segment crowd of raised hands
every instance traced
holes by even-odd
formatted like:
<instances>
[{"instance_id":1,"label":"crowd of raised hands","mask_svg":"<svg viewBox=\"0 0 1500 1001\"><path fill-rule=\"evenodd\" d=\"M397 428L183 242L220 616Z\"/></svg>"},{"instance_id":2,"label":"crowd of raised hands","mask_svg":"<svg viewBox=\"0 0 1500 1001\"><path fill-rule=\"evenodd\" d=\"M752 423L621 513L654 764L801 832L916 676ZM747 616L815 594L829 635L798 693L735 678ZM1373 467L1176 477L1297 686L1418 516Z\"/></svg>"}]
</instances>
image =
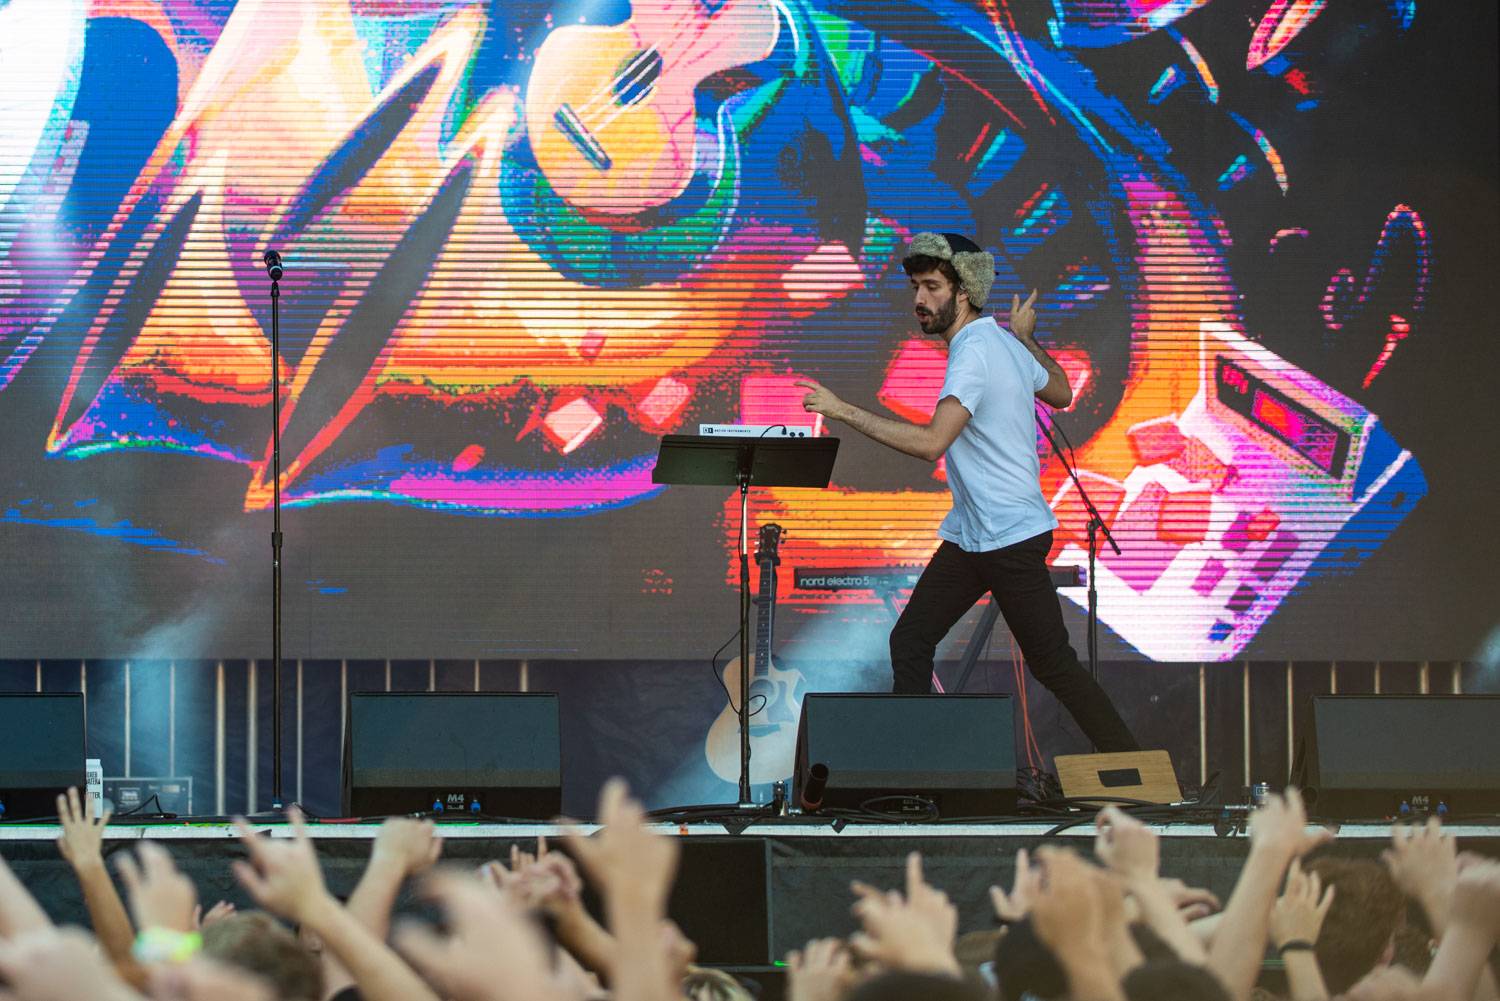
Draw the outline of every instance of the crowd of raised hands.
<instances>
[{"instance_id":1,"label":"crowd of raised hands","mask_svg":"<svg viewBox=\"0 0 1500 1001\"><path fill-rule=\"evenodd\" d=\"M376 837L367 867L347 901L331 894L302 815L291 810L289 835L271 837L239 821L244 858L233 863L234 876L258 910L243 912L221 902L204 911L195 886L158 842L144 839L113 852L122 898L103 858L107 816L96 818L74 790L59 799L60 852L79 880L93 932L59 927L0 859L0 1001L356 1001L579 1001L583 999L728 1001L755 996L730 976L693 965L695 949L666 915L680 850L677 838L654 832L621 781L603 789L595 834L564 831L565 853L539 840L534 855L513 847L509 857L472 870L441 863L442 841L430 820L390 819ZM1249 819L1247 859L1227 902L1161 874L1158 834L1116 807L1098 813L1092 858L1059 844L1017 853L1010 888L991 888L996 924L960 936L958 911L943 891L928 883L919 854L908 856L902 888L851 885L854 935L814 940L786 956L787 995L794 1001L850 1001L1056 998L1074 1001L1242 999L1266 995L1256 984L1269 948L1284 963L1284 996L1296 1001L1343 997L1356 1001L1459 1001L1497 997L1491 961L1500 931L1500 862L1464 854L1436 823L1398 828L1381 862L1364 862L1421 924L1416 961L1393 964L1398 927L1375 904L1337 907L1371 893L1369 870L1356 880L1307 856L1332 836L1308 824L1301 797L1293 790L1269 798ZM441 917L435 922L391 918L398 897L409 882ZM602 922L583 905L585 878L602 900Z\"/></svg>"}]
</instances>

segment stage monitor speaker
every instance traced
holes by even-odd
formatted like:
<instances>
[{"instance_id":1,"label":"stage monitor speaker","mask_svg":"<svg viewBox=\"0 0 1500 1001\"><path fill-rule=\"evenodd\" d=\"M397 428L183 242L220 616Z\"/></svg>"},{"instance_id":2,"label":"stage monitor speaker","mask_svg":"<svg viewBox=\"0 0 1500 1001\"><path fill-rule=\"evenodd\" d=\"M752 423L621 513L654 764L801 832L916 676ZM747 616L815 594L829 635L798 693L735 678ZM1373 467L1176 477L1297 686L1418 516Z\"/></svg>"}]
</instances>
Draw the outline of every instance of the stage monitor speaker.
<instances>
[{"instance_id":1,"label":"stage monitor speaker","mask_svg":"<svg viewBox=\"0 0 1500 1001\"><path fill-rule=\"evenodd\" d=\"M84 697L78 693L0 693L0 819L11 820L56 816L56 796L69 787L85 790L86 745Z\"/></svg>"},{"instance_id":2,"label":"stage monitor speaker","mask_svg":"<svg viewBox=\"0 0 1500 1001\"><path fill-rule=\"evenodd\" d=\"M1054 763L1064 797L1085 800L1094 799L1102 805L1120 799L1163 804L1180 802L1182 797L1170 756L1166 750L1151 750L1055 756Z\"/></svg>"},{"instance_id":3,"label":"stage monitor speaker","mask_svg":"<svg viewBox=\"0 0 1500 1001\"><path fill-rule=\"evenodd\" d=\"M555 693L400 693L374 692L350 694L344 762L344 811L348 816L385 816L429 811L452 815L547 820L561 813L560 707Z\"/></svg>"},{"instance_id":4,"label":"stage monitor speaker","mask_svg":"<svg viewBox=\"0 0 1500 1001\"><path fill-rule=\"evenodd\" d=\"M1500 695L1331 695L1312 698L1312 720L1293 766L1293 782L1303 787L1311 815L1329 819L1369 819L1444 813L1453 816L1500 814Z\"/></svg>"},{"instance_id":5,"label":"stage monitor speaker","mask_svg":"<svg viewBox=\"0 0 1500 1001\"><path fill-rule=\"evenodd\" d=\"M998 816L1014 813L1017 798L1013 708L1010 695L970 695L808 694L803 701L793 781L793 802L806 809L877 810L882 813L904 812L919 816L927 810L911 797L933 802L942 818Z\"/></svg>"}]
</instances>

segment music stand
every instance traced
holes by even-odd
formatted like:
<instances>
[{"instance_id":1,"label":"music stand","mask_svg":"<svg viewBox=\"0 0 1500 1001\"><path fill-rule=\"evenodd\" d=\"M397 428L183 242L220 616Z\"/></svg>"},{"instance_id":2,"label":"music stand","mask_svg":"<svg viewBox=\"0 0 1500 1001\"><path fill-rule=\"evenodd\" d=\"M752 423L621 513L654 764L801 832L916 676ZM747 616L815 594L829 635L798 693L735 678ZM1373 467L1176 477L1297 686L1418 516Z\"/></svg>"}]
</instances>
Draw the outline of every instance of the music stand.
<instances>
[{"instance_id":1,"label":"music stand","mask_svg":"<svg viewBox=\"0 0 1500 1001\"><path fill-rule=\"evenodd\" d=\"M663 436L651 481L658 484L737 486L740 494L740 691L739 695L740 765L738 804L741 808L752 807L749 774L750 746L749 738L750 590L748 518L748 497L750 486L827 488L840 442L838 438L727 438L691 435Z\"/></svg>"}]
</instances>

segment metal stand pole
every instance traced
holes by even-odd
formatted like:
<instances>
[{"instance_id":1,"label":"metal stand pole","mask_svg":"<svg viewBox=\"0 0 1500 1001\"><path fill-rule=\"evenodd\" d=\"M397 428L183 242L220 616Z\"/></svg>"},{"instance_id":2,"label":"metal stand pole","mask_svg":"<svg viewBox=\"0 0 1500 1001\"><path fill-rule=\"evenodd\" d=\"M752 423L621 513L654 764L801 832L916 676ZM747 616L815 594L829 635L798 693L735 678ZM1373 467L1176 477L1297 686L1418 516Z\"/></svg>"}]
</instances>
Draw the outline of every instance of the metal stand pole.
<instances>
[{"instance_id":1,"label":"metal stand pole","mask_svg":"<svg viewBox=\"0 0 1500 1001\"><path fill-rule=\"evenodd\" d=\"M751 647L749 633L750 611L750 586L748 524L748 495L750 472L749 468L742 468L739 478L740 502L740 664L739 687L740 771L738 787L738 805L742 808L753 807L750 782L749 687L751 668Z\"/></svg>"},{"instance_id":2,"label":"metal stand pole","mask_svg":"<svg viewBox=\"0 0 1500 1001\"><path fill-rule=\"evenodd\" d=\"M272 666L273 695L272 718L273 775L272 780L272 810L278 812L284 809L282 778L283 767L282 734L282 564L281 495L280 488L281 454L279 351L279 280L281 269L278 255L276 264L271 267L271 302L272 406L273 418L272 439L273 529L271 538L272 552Z\"/></svg>"},{"instance_id":3,"label":"metal stand pole","mask_svg":"<svg viewBox=\"0 0 1500 1001\"><path fill-rule=\"evenodd\" d=\"M1120 554L1121 550L1085 489L1074 467L1053 436L1047 424L1038 416L1037 423L1075 486L1089 515L1088 530L1088 576L1087 609L1088 654L1090 674L1094 681L1098 684L1098 615L1096 577L1097 537L1100 532L1116 554Z\"/></svg>"}]
</instances>

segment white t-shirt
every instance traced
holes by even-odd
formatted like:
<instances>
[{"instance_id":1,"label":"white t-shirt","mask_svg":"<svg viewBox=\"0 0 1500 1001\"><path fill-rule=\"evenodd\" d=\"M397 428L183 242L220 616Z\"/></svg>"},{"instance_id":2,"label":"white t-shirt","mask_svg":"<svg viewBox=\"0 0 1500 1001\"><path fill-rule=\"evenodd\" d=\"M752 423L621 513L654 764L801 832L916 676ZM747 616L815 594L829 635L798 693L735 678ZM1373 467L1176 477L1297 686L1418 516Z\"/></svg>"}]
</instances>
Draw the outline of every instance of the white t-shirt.
<instances>
[{"instance_id":1,"label":"white t-shirt","mask_svg":"<svg viewBox=\"0 0 1500 1001\"><path fill-rule=\"evenodd\" d=\"M954 503L938 534L968 552L984 552L1012 545L1057 527L1058 522L1042 495L1034 418L1034 394L1048 383L1049 374L1021 343L989 316L968 323L951 341L945 379L939 398L954 397L972 416L945 454L947 479Z\"/></svg>"}]
</instances>

